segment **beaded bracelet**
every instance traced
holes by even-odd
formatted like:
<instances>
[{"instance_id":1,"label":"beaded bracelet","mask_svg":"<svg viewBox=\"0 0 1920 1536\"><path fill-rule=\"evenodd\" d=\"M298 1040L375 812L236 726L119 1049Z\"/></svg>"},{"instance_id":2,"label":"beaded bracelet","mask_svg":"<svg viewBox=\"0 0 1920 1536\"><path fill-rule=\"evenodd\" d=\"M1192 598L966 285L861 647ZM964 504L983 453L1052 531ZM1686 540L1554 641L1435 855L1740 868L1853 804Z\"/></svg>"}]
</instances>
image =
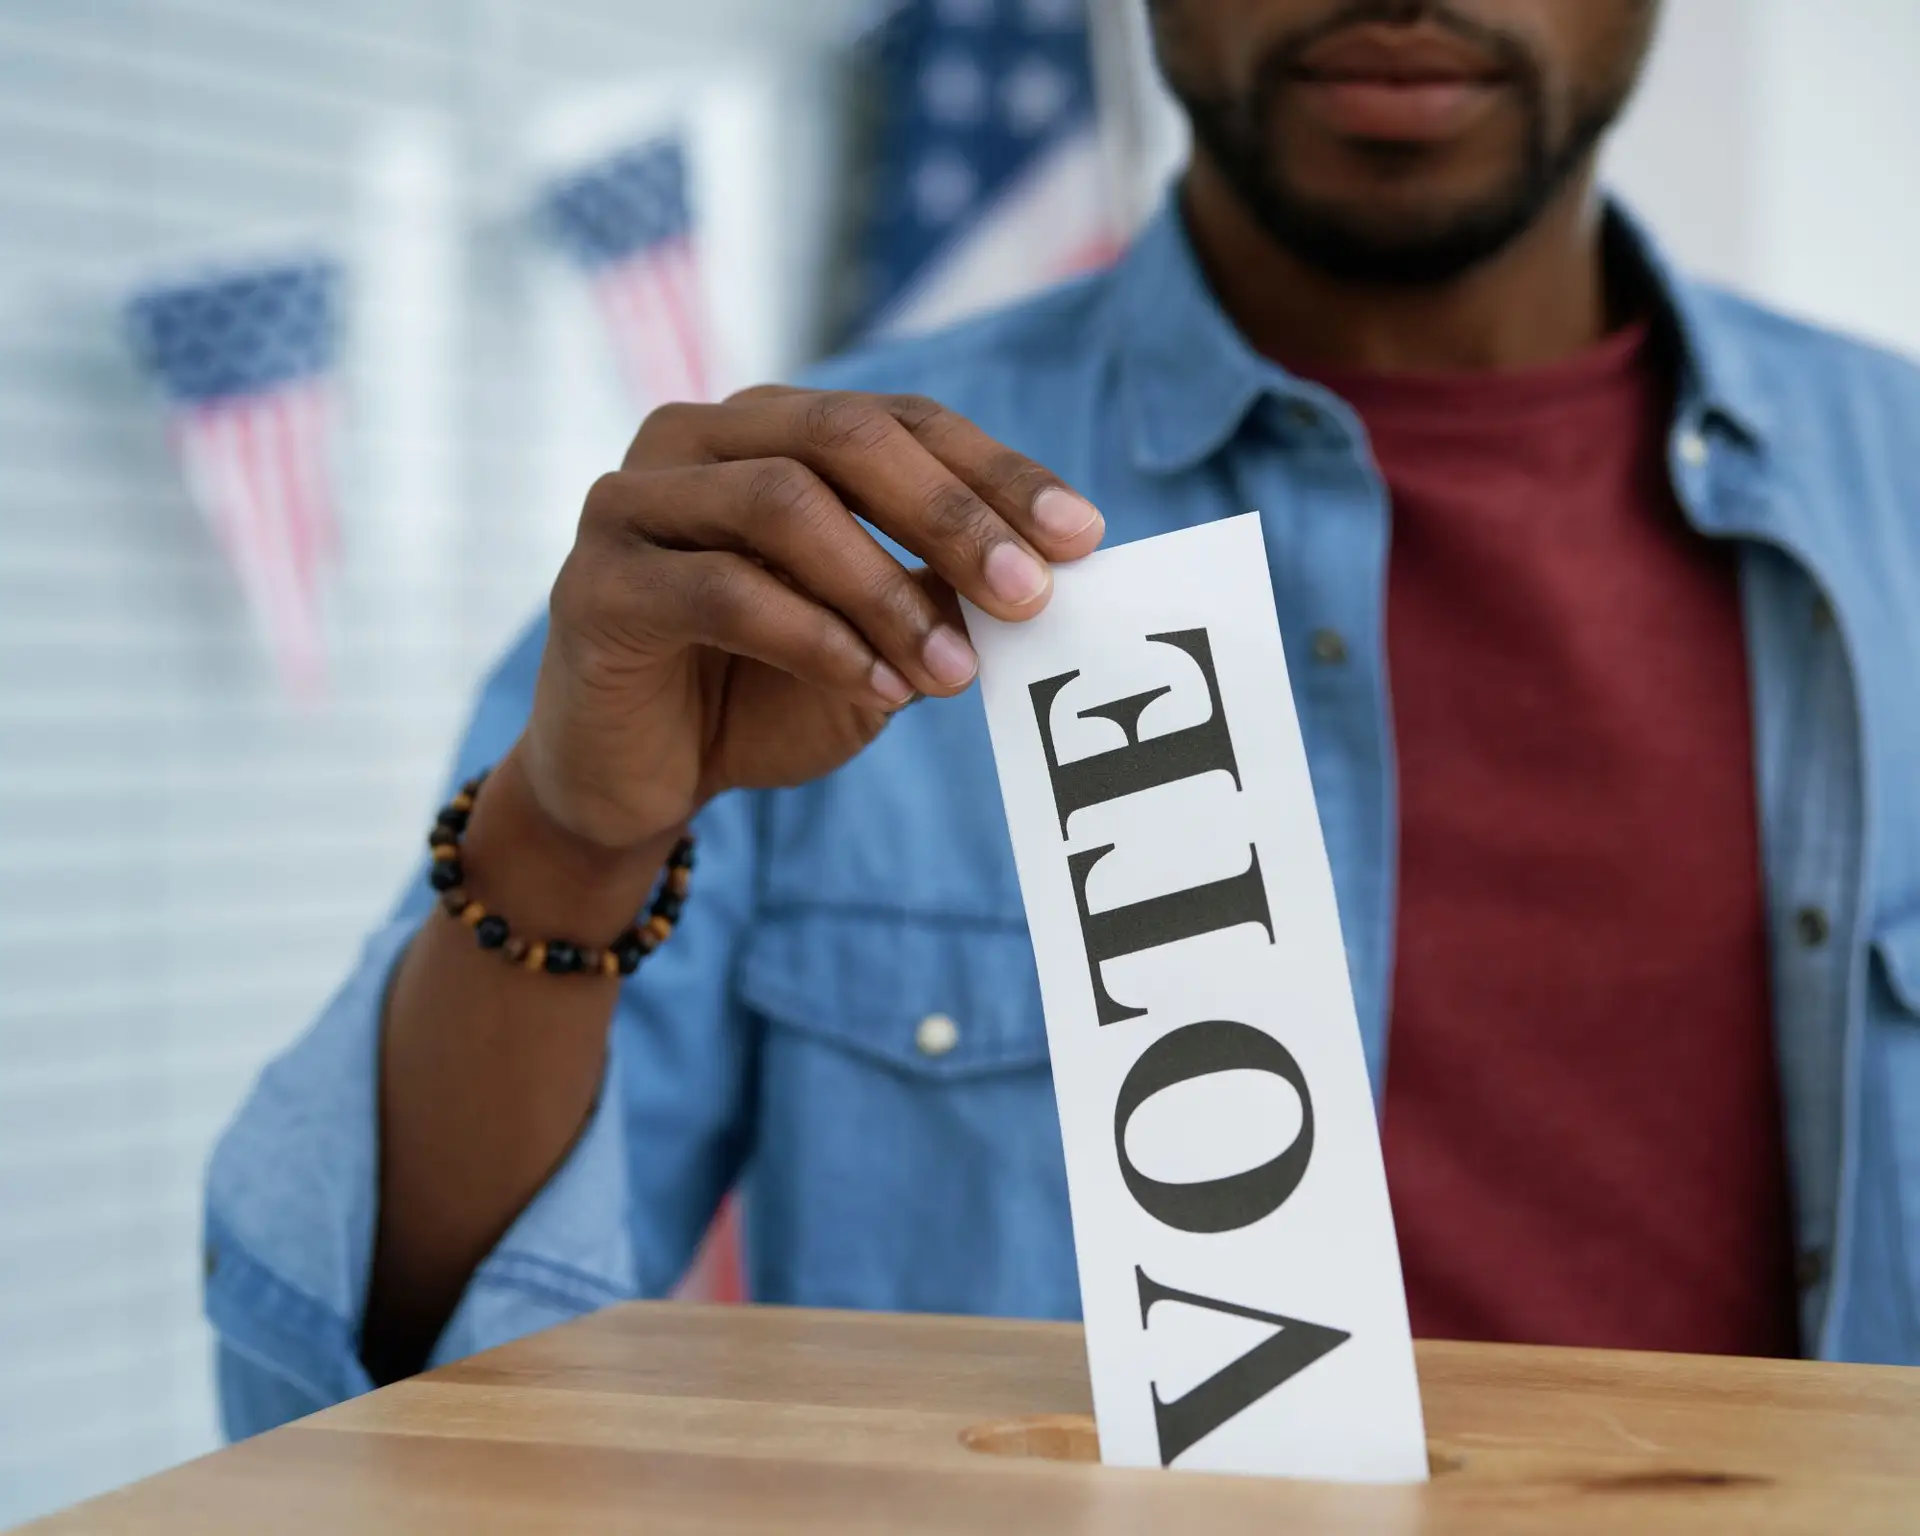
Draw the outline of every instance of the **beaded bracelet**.
<instances>
[{"instance_id":1,"label":"beaded bracelet","mask_svg":"<svg viewBox=\"0 0 1920 1536\"><path fill-rule=\"evenodd\" d=\"M513 935L506 918L490 912L466 890L460 856L462 841L475 800L489 770L483 770L467 782L439 813L428 837L432 858L428 879L447 915L472 928L480 948L499 952L506 961L530 971L553 974L632 975L643 958L664 942L674 929L690 886L694 841L689 835L681 837L669 856L660 886L642 921L638 919L603 949L558 939L529 941Z\"/></svg>"}]
</instances>

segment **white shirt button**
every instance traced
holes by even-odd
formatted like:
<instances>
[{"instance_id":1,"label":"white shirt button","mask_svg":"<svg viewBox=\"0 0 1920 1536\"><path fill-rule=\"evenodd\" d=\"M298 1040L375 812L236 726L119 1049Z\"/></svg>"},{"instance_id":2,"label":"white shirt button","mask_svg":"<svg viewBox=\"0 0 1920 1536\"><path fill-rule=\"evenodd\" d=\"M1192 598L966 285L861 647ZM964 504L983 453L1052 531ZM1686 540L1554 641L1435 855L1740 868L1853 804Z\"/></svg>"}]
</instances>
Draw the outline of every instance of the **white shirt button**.
<instances>
[{"instance_id":1,"label":"white shirt button","mask_svg":"<svg viewBox=\"0 0 1920 1536\"><path fill-rule=\"evenodd\" d=\"M1708 446L1706 440L1699 432L1690 430L1681 434L1678 440L1677 447L1678 456L1684 464L1692 468L1698 468L1705 464L1708 457Z\"/></svg>"},{"instance_id":2,"label":"white shirt button","mask_svg":"<svg viewBox=\"0 0 1920 1536\"><path fill-rule=\"evenodd\" d=\"M1816 949L1825 945L1831 933L1831 920L1826 910L1818 906L1808 905L1800 908L1795 916L1795 926L1799 937L1805 948Z\"/></svg>"},{"instance_id":3,"label":"white shirt button","mask_svg":"<svg viewBox=\"0 0 1920 1536\"><path fill-rule=\"evenodd\" d=\"M1315 661L1330 666L1343 664L1347 659L1348 653L1345 640L1337 630L1323 628L1314 631L1310 638L1310 650Z\"/></svg>"},{"instance_id":4,"label":"white shirt button","mask_svg":"<svg viewBox=\"0 0 1920 1536\"><path fill-rule=\"evenodd\" d=\"M927 1016L920 1021L915 1032L915 1045L924 1056L937 1057L945 1055L954 1048L958 1040L958 1029L954 1020L945 1014L935 1013Z\"/></svg>"}]
</instances>

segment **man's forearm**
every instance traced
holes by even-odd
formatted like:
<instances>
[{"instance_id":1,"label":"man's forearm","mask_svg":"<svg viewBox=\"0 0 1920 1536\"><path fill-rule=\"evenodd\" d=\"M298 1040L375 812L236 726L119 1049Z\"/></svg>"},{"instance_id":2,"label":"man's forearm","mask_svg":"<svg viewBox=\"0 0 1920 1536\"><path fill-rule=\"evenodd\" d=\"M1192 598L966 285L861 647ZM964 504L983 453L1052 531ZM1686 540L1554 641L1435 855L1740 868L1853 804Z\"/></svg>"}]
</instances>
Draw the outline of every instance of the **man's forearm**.
<instances>
[{"instance_id":1,"label":"man's forearm","mask_svg":"<svg viewBox=\"0 0 1920 1536\"><path fill-rule=\"evenodd\" d=\"M375 1253L361 1346L362 1359L377 1382L391 1381L420 1369L476 1267L562 1162L587 1121L604 1069L609 1021L618 995L619 979L531 973L477 947L471 929L435 911L428 916L396 970L383 1021L380 1104L380 1196ZM671 848L671 838L619 855L575 839L543 816L512 753L490 775L471 817L462 860L474 898L509 917L517 934L604 943L632 919Z\"/></svg>"}]
</instances>

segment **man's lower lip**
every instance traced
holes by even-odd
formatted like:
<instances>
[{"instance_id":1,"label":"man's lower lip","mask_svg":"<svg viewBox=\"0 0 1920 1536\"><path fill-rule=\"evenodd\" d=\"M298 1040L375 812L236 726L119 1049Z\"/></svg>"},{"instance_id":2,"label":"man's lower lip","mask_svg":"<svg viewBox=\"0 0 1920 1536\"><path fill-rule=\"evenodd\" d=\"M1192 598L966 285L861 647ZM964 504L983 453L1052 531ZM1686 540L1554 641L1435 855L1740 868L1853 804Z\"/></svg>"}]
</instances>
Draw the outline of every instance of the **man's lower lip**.
<instances>
[{"instance_id":1,"label":"man's lower lip","mask_svg":"<svg viewBox=\"0 0 1920 1536\"><path fill-rule=\"evenodd\" d=\"M1375 79L1337 79L1309 78L1297 82L1298 95L1306 109L1342 135L1358 138L1415 142L1444 138L1460 132L1492 102L1499 88L1497 82L1472 80L1399 81Z\"/></svg>"}]
</instances>

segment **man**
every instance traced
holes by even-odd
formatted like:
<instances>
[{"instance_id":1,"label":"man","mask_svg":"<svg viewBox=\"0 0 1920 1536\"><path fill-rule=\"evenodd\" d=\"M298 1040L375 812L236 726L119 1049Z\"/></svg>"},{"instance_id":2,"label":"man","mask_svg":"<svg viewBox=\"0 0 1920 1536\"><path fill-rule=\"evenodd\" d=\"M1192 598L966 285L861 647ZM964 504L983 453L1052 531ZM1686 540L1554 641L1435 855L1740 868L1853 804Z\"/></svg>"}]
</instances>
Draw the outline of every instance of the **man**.
<instances>
[{"instance_id":1,"label":"man","mask_svg":"<svg viewBox=\"0 0 1920 1536\"><path fill-rule=\"evenodd\" d=\"M206 1255L228 1429L237 1435L606 1302L669 1290L726 1190L743 1189L750 1291L768 1302L1074 1316L1078 1305L1064 1177L1034 972L956 593L1016 621L1046 604L1052 561L1259 507L1382 1121L1416 1332L1608 1345L1920 1361L1920 467L1920 375L1903 363L1680 280L1593 188L1594 146L1627 97L1654 24L1652 0L1165 0L1151 7L1161 65L1192 117L1196 147L1179 195L1114 271L984 322L826 367L813 383L657 412L591 494L549 612L488 683L457 776L491 765L458 851L460 922L419 883L311 1032L267 1071L212 1163ZM631 978L536 973L474 943L481 910L523 938L608 946L635 917L689 820L700 848L681 922Z\"/></svg>"}]
</instances>

